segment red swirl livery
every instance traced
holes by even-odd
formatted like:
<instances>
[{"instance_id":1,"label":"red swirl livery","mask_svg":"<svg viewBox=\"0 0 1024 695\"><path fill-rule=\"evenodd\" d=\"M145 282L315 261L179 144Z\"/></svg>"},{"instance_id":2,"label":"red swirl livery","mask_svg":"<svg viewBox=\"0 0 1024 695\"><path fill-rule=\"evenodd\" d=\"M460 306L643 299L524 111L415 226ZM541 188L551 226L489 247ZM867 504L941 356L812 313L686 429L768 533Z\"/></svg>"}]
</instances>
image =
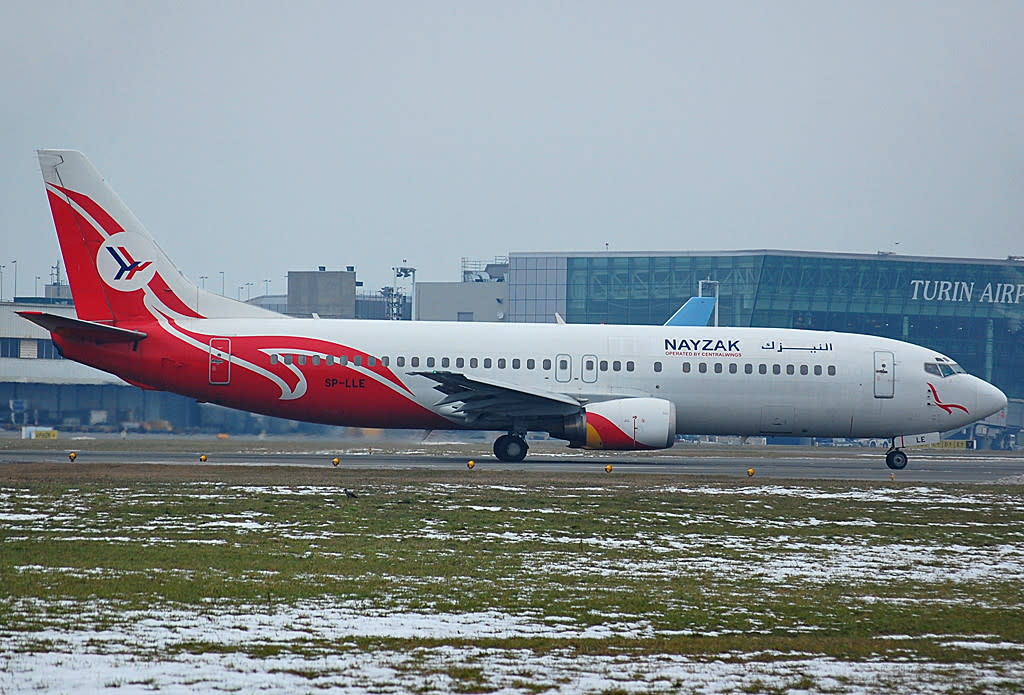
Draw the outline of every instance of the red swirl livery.
<instances>
[{"instance_id":1,"label":"red swirl livery","mask_svg":"<svg viewBox=\"0 0 1024 695\"><path fill-rule=\"evenodd\" d=\"M436 428L504 431L494 442L494 454L503 461L522 461L527 453L526 433L536 430L567 441L569 446L617 450L661 449L672 446L678 434L708 434L882 437L894 439L885 461L892 469L906 466L907 455L894 445L896 437L953 430L1005 408L1006 398L998 388L961 370L952 359L925 347L882 337L791 329L713 327L455 323L291 318L206 291L187 279L85 157L71 150L44 150L37 153L75 304L76 319L31 310L19 314L46 328L65 357L109 372L141 388L165 390L247 411L326 424L395 428Z\"/></svg>"}]
</instances>

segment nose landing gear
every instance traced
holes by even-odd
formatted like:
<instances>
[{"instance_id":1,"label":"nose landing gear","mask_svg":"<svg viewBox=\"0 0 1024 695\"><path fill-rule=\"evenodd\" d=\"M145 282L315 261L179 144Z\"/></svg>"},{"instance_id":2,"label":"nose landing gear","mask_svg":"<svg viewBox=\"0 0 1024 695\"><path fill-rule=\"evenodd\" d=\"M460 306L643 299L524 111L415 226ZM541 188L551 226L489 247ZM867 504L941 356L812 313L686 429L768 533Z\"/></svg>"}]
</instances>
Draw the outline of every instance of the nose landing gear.
<instances>
[{"instance_id":1,"label":"nose landing gear","mask_svg":"<svg viewBox=\"0 0 1024 695\"><path fill-rule=\"evenodd\" d=\"M908 455L900 449L893 446L888 451L886 455L886 465L893 470L900 470L906 467L908 462Z\"/></svg>"},{"instance_id":2,"label":"nose landing gear","mask_svg":"<svg viewBox=\"0 0 1024 695\"><path fill-rule=\"evenodd\" d=\"M528 446L523 435L516 433L510 433L501 436L496 439L493 446L494 454L500 461L517 463L524 460L528 450Z\"/></svg>"}]
</instances>

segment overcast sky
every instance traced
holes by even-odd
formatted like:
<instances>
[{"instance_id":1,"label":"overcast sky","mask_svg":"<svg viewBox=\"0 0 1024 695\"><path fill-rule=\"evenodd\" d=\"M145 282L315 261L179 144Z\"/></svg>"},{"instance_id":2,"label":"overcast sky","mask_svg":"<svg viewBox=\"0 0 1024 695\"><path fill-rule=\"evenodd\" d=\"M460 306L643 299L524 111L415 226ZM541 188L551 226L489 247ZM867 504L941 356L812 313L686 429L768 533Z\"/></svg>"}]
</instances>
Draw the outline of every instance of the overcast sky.
<instances>
[{"instance_id":1,"label":"overcast sky","mask_svg":"<svg viewBox=\"0 0 1024 695\"><path fill-rule=\"evenodd\" d=\"M34 151L42 146L83 150L188 276L216 285L223 270L229 296L251 281L253 294L285 291L285 271L355 265L368 290L390 283L390 268L407 258L422 280L457 280L462 256L483 260L512 251L603 250L785 249L1001 258L1024 251L1024 2L788 2L190 2L7 1L0 4L0 228L5 299L12 295L11 260L18 260L19 294L31 294L36 274L45 280L59 255Z\"/></svg>"}]
</instances>

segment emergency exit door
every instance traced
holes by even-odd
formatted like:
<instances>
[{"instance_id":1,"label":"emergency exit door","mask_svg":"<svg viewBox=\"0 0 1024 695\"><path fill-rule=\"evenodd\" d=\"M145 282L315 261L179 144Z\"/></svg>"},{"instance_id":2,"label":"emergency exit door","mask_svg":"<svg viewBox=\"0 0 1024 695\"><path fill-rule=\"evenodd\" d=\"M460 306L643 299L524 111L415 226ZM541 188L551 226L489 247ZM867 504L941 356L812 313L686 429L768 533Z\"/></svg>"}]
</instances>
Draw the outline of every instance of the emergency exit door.
<instances>
[{"instance_id":1,"label":"emergency exit door","mask_svg":"<svg viewBox=\"0 0 1024 695\"><path fill-rule=\"evenodd\" d=\"M884 351L876 351L874 354L874 396L877 398L894 398L894 356L892 352Z\"/></svg>"},{"instance_id":2,"label":"emergency exit door","mask_svg":"<svg viewBox=\"0 0 1024 695\"><path fill-rule=\"evenodd\" d=\"M231 346L229 338L210 338L209 361L209 383L212 385L226 385L230 383L230 371L231 366L230 355Z\"/></svg>"}]
</instances>

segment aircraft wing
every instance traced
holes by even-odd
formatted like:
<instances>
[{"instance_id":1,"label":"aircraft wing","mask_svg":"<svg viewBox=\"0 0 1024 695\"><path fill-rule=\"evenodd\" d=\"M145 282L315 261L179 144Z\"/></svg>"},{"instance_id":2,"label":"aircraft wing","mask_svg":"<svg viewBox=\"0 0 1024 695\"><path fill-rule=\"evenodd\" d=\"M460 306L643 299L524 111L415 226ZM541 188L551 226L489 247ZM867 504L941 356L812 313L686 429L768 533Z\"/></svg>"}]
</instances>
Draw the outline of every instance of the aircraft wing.
<instances>
[{"instance_id":1,"label":"aircraft wing","mask_svg":"<svg viewBox=\"0 0 1024 695\"><path fill-rule=\"evenodd\" d=\"M683 305L668 319L664 325L669 326L706 326L714 308L716 301L715 297L692 297Z\"/></svg>"},{"instance_id":2,"label":"aircraft wing","mask_svg":"<svg viewBox=\"0 0 1024 695\"><path fill-rule=\"evenodd\" d=\"M18 311L19 315L28 320L59 336L99 344L121 342L135 342L147 337L146 333L112 326L105 324L37 311Z\"/></svg>"},{"instance_id":3,"label":"aircraft wing","mask_svg":"<svg viewBox=\"0 0 1024 695\"><path fill-rule=\"evenodd\" d=\"M451 414L464 419L468 423L479 424L494 420L497 427L505 427L501 423L515 419L522 420L533 420L570 415L579 411L582 407L580 401L563 394L511 384L479 377L469 377L461 373L446 371L422 371L409 373L431 379L438 383L434 388L445 395L434 407L455 405Z\"/></svg>"}]
</instances>

